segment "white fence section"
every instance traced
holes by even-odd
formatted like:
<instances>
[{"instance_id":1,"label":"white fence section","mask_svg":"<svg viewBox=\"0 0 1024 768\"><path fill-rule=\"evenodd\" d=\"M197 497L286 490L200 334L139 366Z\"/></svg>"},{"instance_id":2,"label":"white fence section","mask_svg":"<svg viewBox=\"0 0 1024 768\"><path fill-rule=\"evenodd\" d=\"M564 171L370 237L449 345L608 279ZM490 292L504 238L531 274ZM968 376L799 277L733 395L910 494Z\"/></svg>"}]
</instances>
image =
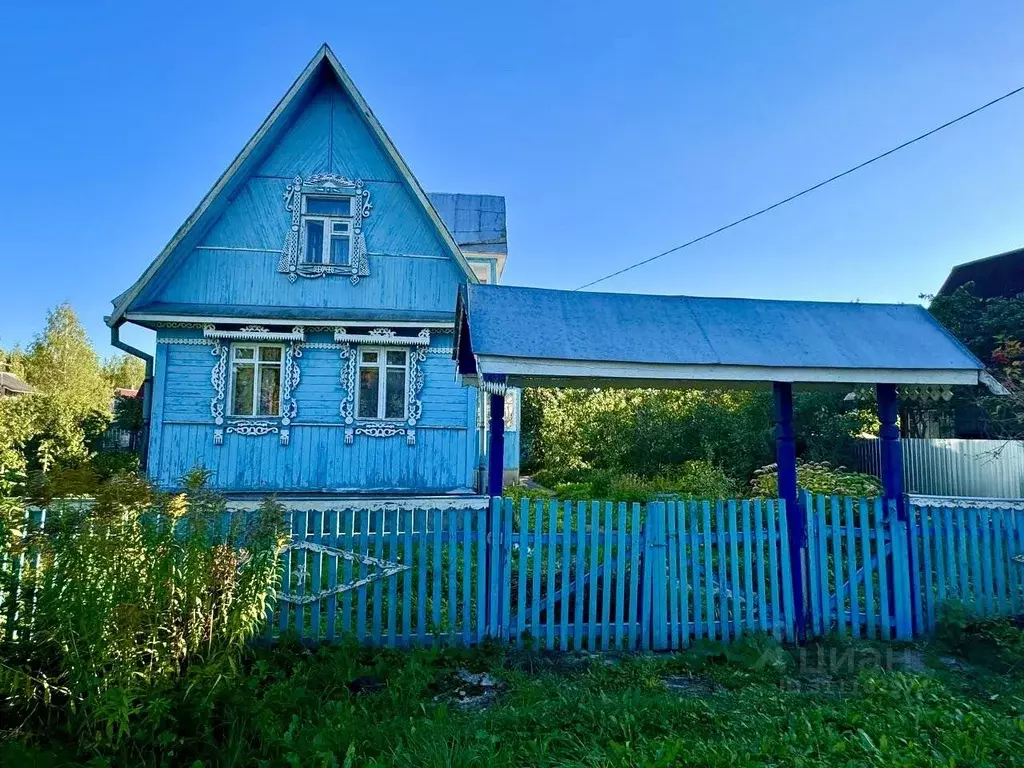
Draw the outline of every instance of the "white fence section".
<instances>
[{"instance_id":1,"label":"white fence section","mask_svg":"<svg viewBox=\"0 0 1024 768\"><path fill-rule=\"evenodd\" d=\"M908 494L950 497L995 497L1005 499L1024 499L1024 444L1020 441L957 439L902 439L904 490ZM856 448L859 470L878 475L880 466L879 443L877 439L859 440Z\"/></svg>"}]
</instances>

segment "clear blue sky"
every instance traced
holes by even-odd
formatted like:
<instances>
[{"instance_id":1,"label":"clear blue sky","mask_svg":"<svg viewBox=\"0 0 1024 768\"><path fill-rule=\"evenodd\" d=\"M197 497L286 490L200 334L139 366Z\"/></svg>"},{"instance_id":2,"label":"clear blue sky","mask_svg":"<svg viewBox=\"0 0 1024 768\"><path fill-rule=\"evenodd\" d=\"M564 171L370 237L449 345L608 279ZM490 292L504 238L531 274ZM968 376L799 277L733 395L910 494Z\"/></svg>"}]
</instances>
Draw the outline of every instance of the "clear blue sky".
<instances>
[{"instance_id":1,"label":"clear blue sky","mask_svg":"<svg viewBox=\"0 0 1024 768\"><path fill-rule=\"evenodd\" d=\"M0 344L27 343L55 303L71 300L102 352L109 352L102 317L173 234L323 42L329 41L426 189L493 193L507 196L510 255L505 282L567 289L663 250L818 181L1024 83L1024 6L1017 0L985 2L727 3L645 2L391 2L217 3L7 3L0 11L0 89L5 105L0 122L0 219ZM601 286L605 290L787 298L908 302L937 289L951 265L1024 245L1024 93L835 185L750 223ZM126 337L151 347L145 331Z\"/></svg>"}]
</instances>

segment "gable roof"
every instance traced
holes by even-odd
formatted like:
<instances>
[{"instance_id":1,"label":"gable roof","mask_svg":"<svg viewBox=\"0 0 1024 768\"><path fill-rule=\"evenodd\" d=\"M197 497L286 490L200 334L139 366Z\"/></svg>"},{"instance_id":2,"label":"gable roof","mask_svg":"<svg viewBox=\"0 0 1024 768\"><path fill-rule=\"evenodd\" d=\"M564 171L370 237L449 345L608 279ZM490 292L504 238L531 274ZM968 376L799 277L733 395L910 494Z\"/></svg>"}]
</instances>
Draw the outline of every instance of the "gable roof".
<instances>
[{"instance_id":1,"label":"gable roof","mask_svg":"<svg viewBox=\"0 0 1024 768\"><path fill-rule=\"evenodd\" d=\"M506 209L504 196L454 193L436 193L432 192L427 195L464 253L507 253Z\"/></svg>"},{"instance_id":2,"label":"gable roof","mask_svg":"<svg viewBox=\"0 0 1024 768\"><path fill-rule=\"evenodd\" d=\"M324 43L245 146L143 274L131 287L113 300L114 310L105 320L110 327L120 322L129 307L175 251L197 238L216 220L234 192L244 181L249 172L287 126L290 119L300 107L305 96L315 87L318 74L325 70L335 77L395 166L403 180L423 209L444 246L470 283L477 283L478 279L428 197L378 120L328 45Z\"/></svg>"},{"instance_id":3,"label":"gable roof","mask_svg":"<svg viewBox=\"0 0 1024 768\"><path fill-rule=\"evenodd\" d=\"M992 256L964 263L954 266L938 292L938 296L947 296L968 283L974 283L972 293L979 298L1012 297L1024 293L1024 247Z\"/></svg>"},{"instance_id":4,"label":"gable roof","mask_svg":"<svg viewBox=\"0 0 1024 768\"><path fill-rule=\"evenodd\" d=\"M540 382L546 378L599 380L628 379L695 381L780 381L836 383L978 384L985 367L921 306L599 293L473 284L460 290L457 314L457 359L462 373L509 375L511 383Z\"/></svg>"}]
</instances>

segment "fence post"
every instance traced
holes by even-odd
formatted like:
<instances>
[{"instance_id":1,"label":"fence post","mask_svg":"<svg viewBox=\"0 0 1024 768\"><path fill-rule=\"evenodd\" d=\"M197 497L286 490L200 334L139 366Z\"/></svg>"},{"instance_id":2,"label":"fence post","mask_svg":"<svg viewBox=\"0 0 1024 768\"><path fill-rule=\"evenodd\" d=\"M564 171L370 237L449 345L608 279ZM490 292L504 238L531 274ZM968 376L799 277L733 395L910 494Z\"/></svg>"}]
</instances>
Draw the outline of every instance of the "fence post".
<instances>
[{"instance_id":1,"label":"fence post","mask_svg":"<svg viewBox=\"0 0 1024 768\"><path fill-rule=\"evenodd\" d=\"M783 568L789 567L792 585L794 621L799 643L806 641L806 616L804 582L803 576L805 559L807 555L807 546L803 515L800 508L797 487L796 457L793 427L793 397L792 384L787 382L773 382L778 478L778 496L785 502L787 514L789 559L780 563Z\"/></svg>"}]
</instances>

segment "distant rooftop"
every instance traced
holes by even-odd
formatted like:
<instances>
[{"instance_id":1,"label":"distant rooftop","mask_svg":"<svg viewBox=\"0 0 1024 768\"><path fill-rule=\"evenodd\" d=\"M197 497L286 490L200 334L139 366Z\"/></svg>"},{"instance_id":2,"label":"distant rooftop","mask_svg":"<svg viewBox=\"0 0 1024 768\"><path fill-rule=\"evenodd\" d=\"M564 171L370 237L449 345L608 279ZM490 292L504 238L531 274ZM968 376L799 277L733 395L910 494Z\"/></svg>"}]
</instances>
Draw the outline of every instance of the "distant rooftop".
<instances>
[{"instance_id":1,"label":"distant rooftop","mask_svg":"<svg viewBox=\"0 0 1024 768\"><path fill-rule=\"evenodd\" d=\"M972 293L980 298L1011 297L1024 293L1024 248L1019 249L961 264L954 267L937 293L941 296L947 296L968 283L974 282Z\"/></svg>"},{"instance_id":2,"label":"distant rooftop","mask_svg":"<svg viewBox=\"0 0 1024 768\"><path fill-rule=\"evenodd\" d=\"M428 193L428 197L454 238L464 253L507 253L507 239L505 201L504 196L442 193Z\"/></svg>"},{"instance_id":3,"label":"distant rooftop","mask_svg":"<svg viewBox=\"0 0 1024 768\"><path fill-rule=\"evenodd\" d=\"M25 394L31 393L35 391L34 387L28 384L12 373L0 371L0 396L5 396Z\"/></svg>"}]
</instances>

